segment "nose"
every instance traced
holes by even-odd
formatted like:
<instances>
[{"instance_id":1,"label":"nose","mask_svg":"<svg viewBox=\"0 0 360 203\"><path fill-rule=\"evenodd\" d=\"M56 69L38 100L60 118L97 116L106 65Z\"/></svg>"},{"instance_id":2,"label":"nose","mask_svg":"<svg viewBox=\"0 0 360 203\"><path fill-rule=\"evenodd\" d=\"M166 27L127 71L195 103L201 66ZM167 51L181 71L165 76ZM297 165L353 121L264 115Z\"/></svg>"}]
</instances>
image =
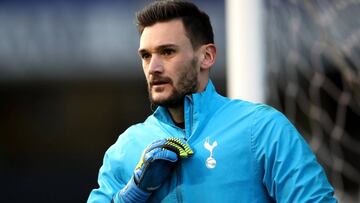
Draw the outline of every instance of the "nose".
<instances>
[{"instance_id":1,"label":"nose","mask_svg":"<svg viewBox=\"0 0 360 203\"><path fill-rule=\"evenodd\" d=\"M157 54L153 54L153 56L151 58L149 65L149 74L158 74L163 72L163 64L161 59Z\"/></svg>"}]
</instances>

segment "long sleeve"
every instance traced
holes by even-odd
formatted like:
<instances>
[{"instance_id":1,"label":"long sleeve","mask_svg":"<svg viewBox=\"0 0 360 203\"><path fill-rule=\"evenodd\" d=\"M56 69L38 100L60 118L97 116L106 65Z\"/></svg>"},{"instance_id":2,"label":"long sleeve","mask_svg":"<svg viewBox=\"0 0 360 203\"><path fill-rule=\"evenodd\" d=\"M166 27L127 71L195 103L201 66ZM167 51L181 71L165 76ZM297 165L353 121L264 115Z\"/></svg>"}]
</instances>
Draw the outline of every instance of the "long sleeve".
<instances>
[{"instance_id":1,"label":"long sleeve","mask_svg":"<svg viewBox=\"0 0 360 203\"><path fill-rule=\"evenodd\" d=\"M261 168L259 169L263 177L263 182L270 196L277 202L295 202L299 203L304 202L336 202L333 189L329 183L323 169L316 159L310 148L295 128L282 114L271 108L266 106L262 106L257 113L253 128L253 150Z\"/></svg>"},{"instance_id":2,"label":"long sleeve","mask_svg":"<svg viewBox=\"0 0 360 203\"><path fill-rule=\"evenodd\" d=\"M98 182L99 188L92 190L89 197L87 201L88 203L111 202L111 200L116 193L118 193L121 188L125 187L125 183L123 183L117 180L117 178L113 175L115 174L113 169L114 169L112 165L114 164L109 156L110 151L107 151L104 157L103 164L100 169L98 177Z\"/></svg>"},{"instance_id":3,"label":"long sleeve","mask_svg":"<svg viewBox=\"0 0 360 203\"><path fill-rule=\"evenodd\" d=\"M140 157L143 150L150 143L155 139L151 136L149 136L148 130L140 127L144 125L133 125L120 135L118 139L106 152L104 156L103 163L99 171L98 182L99 187L91 191L87 203L96 203L111 202L112 199L115 202L121 202L120 192L127 184L131 182L134 169ZM132 199L145 198L142 196L149 196L144 194L137 198L137 195L142 194L141 192L133 192L137 189L135 188L131 190L126 190L126 195L129 197L135 197Z\"/></svg>"}]
</instances>

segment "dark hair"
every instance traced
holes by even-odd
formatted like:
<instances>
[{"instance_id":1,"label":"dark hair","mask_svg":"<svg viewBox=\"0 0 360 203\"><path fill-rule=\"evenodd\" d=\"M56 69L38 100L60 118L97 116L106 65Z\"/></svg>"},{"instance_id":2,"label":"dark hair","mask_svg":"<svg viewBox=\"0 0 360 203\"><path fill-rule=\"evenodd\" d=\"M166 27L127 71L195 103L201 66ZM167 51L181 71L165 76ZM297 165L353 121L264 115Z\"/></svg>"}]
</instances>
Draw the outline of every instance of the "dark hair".
<instances>
[{"instance_id":1,"label":"dark hair","mask_svg":"<svg viewBox=\"0 0 360 203\"><path fill-rule=\"evenodd\" d=\"M141 35L145 27L151 26L158 22L166 22L175 19L181 19L182 21L188 37L194 49L198 48L201 45L210 43L214 43L214 36L212 27L210 21L209 16L204 12L200 10L197 6L192 3L186 1L178 0L160 0L153 2L147 6L142 10L136 14L138 31Z\"/></svg>"}]
</instances>

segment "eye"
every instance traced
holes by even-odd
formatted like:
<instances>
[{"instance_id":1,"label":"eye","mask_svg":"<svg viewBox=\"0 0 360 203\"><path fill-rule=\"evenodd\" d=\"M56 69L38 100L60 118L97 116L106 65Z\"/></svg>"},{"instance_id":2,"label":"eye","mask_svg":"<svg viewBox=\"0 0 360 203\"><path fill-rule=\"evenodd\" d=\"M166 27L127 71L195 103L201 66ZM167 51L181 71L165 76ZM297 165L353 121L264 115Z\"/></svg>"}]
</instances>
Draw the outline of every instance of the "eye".
<instances>
[{"instance_id":1,"label":"eye","mask_svg":"<svg viewBox=\"0 0 360 203\"><path fill-rule=\"evenodd\" d=\"M169 56L175 53L175 50L170 48L166 48L162 50L161 53L162 55Z\"/></svg>"},{"instance_id":2,"label":"eye","mask_svg":"<svg viewBox=\"0 0 360 203\"><path fill-rule=\"evenodd\" d=\"M148 53L146 52L144 52L140 54L140 57L144 60L148 59L152 56Z\"/></svg>"}]
</instances>

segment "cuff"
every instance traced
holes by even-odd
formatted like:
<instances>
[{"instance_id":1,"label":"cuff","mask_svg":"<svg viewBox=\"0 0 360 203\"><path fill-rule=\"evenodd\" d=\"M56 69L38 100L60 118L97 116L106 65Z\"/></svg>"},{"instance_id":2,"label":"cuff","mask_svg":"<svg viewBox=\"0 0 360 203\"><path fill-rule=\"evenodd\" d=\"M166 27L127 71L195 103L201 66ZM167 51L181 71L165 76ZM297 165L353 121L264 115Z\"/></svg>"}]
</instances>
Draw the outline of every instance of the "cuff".
<instances>
[{"instance_id":1,"label":"cuff","mask_svg":"<svg viewBox=\"0 0 360 203\"><path fill-rule=\"evenodd\" d=\"M137 187L137 186L134 181L133 176L126 186L115 195L113 199L115 203L117 202L124 203L141 203L146 202L149 197L151 194L150 192L146 192Z\"/></svg>"}]
</instances>

